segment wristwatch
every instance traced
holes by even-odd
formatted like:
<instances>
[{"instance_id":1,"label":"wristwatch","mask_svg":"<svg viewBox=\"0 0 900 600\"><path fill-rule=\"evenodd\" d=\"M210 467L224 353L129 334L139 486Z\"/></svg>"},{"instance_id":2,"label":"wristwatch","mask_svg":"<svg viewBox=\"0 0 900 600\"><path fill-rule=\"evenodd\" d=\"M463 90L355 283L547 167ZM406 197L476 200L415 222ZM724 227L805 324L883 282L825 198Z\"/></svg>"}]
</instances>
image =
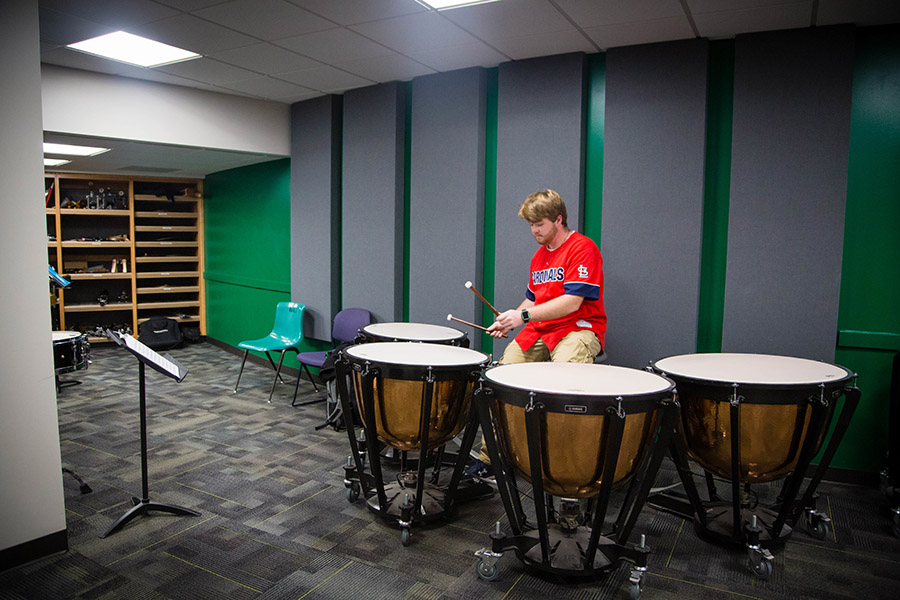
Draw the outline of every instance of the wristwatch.
<instances>
[{"instance_id":1,"label":"wristwatch","mask_svg":"<svg viewBox=\"0 0 900 600\"><path fill-rule=\"evenodd\" d=\"M522 309L521 311L521 315L523 322L524 323L528 323L530 319L530 315L528 309Z\"/></svg>"}]
</instances>

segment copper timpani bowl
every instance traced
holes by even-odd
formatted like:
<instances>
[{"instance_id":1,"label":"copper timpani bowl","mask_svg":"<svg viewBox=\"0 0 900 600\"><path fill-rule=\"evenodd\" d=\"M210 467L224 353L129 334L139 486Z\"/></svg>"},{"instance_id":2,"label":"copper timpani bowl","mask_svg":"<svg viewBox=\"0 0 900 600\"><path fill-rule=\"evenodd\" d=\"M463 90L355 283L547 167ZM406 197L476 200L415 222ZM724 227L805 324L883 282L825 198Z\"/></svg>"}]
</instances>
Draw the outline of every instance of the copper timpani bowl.
<instances>
[{"instance_id":1,"label":"copper timpani bowl","mask_svg":"<svg viewBox=\"0 0 900 600\"><path fill-rule=\"evenodd\" d=\"M560 363L523 363L498 366L485 372L484 379L493 399L492 411L501 452L518 474L530 482L532 478L526 422L526 406L536 403L542 406L539 428L543 490L552 495L573 498L588 498L598 494L602 480L603 466L608 452L612 450L607 442L607 421L624 415L625 423L613 480L613 484L623 484L634 474L652 440L661 400L672 396L674 385L664 377L641 370L603 365Z\"/></svg>"},{"instance_id":2,"label":"copper timpani bowl","mask_svg":"<svg viewBox=\"0 0 900 600\"><path fill-rule=\"evenodd\" d=\"M707 471L725 478L732 478L732 436L737 437L739 452L739 480L743 483L761 483L784 478L796 469L800 451L808 436L815 436L817 452L830 423L835 403L852 374L842 367L818 361L775 355L719 353L672 356L656 361L652 366L676 383L681 412L678 428L691 457ZM811 405L818 402L827 404L827 415L820 430L810 432ZM737 405L739 428L733 430L731 404Z\"/></svg>"},{"instance_id":3,"label":"copper timpani bowl","mask_svg":"<svg viewBox=\"0 0 900 600\"><path fill-rule=\"evenodd\" d=\"M465 348L441 344L398 342L375 342L352 346L345 350L344 354L352 369L357 408L364 421L366 429L375 432L379 440L394 448L405 451L421 449L423 417L427 422L428 447L433 448L450 441L463 429L470 414L474 385L490 358L483 353ZM370 422L364 401L366 392L372 392L374 422ZM431 402L430 413L425 416L426 394ZM375 377L362 377L367 371ZM367 381L372 386L366 390Z\"/></svg>"}]
</instances>

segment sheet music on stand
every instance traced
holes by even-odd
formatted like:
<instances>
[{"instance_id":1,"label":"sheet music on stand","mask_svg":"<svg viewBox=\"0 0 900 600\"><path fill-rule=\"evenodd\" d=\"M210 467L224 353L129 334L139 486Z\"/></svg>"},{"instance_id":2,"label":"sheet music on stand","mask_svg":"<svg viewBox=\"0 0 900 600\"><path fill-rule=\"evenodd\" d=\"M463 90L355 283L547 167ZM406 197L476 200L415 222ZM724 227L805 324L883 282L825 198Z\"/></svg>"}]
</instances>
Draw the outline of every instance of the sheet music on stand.
<instances>
[{"instance_id":1,"label":"sheet music on stand","mask_svg":"<svg viewBox=\"0 0 900 600\"><path fill-rule=\"evenodd\" d=\"M108 329L107 333L110 338L133 353L142 362L149 365L157 371L181 382L187 374L189 370L168 354L161 355L138 340L131 335L113 331Z\"/></svg>"}]
</instances>

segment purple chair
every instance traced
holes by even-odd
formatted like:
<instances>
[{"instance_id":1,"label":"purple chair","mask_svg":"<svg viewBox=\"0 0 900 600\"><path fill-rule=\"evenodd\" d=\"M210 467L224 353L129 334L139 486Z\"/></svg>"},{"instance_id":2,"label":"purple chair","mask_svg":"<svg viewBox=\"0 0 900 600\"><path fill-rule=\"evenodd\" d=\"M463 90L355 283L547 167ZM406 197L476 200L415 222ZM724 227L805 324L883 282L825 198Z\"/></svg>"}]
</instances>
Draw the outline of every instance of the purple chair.
<instances>
[{"instance_id":1,"label":"purple chair","mask_svg":"<svg viewBox=\"0 0 900 600\"><path fill-rule=\"evenodd\" d=\"M333 321L332 336L332 341L335 348L342 342L351 342L355 340L360 330L371 323L371 314L368 310L360 308L346 308L336 314ZM302 352L297 354L297 359L301 366L301 371L305 370L316 392L320 391L309 369L310 366L321 369L329 352L320 351L318 352ZM324 400L324 398L305 403L297 404L296 399L300 379L298 376L292 406L300 406Z\"/></svg>"}]
</instances>

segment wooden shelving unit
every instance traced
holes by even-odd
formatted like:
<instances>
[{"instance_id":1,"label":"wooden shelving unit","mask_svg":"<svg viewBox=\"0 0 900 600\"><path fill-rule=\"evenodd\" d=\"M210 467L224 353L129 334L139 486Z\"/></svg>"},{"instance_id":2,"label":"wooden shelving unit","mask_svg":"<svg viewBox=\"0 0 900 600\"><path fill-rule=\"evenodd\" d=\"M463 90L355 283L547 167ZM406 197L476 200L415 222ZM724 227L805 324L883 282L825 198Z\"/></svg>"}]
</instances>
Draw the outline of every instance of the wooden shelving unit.
<instances>
[{"instance_id":1,"label":"wooden shelving unit","mask_svg":"<svg viewBox=\"0 0 900 600\"><path fill-rule=\"evenodd\" d=\"M94 343L107 339L90 335L107 327L136 333L141 322L155 316L166 316L200 328L201 335L205 335L205 288L203 280L202 181L190 179L146 178L107 175L58 174L49 173L44 176L47 195L48 263L73 284L55 297L54 328L86 331Z\"/></svg>"}]
</instances>

